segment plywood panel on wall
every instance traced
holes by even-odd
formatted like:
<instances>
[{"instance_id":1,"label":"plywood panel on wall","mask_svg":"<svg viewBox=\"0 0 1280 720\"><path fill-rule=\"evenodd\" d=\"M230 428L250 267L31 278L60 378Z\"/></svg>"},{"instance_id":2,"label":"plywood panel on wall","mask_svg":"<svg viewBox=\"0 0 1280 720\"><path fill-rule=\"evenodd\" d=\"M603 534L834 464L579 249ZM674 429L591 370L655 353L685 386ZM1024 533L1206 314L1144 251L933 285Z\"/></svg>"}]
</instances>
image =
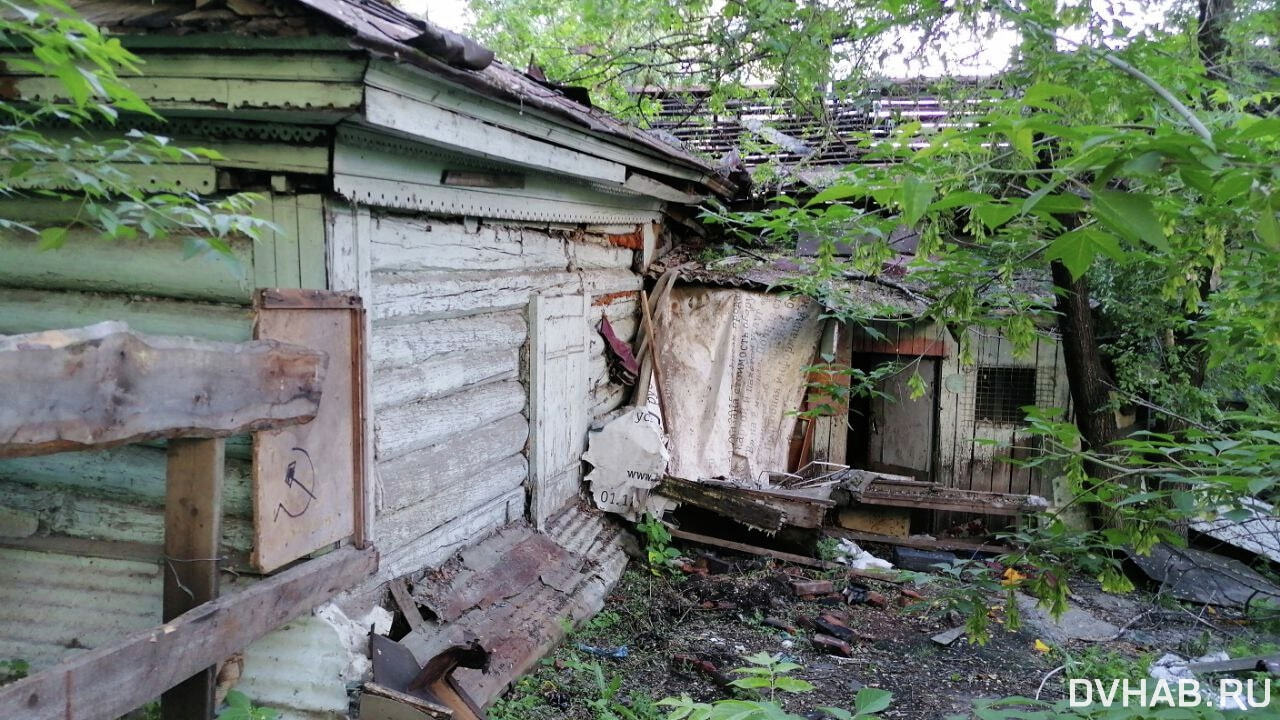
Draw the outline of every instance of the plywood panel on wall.
<instances>
[{"instance_id":1,"label":"plywood panel on wall","mask_svg":"<svg viewBox=\"0 0 1280 720\"><path fill-rule=\"evenodd\" d=\"M259 294L255 336L299 344L328 353L328 364L317 418L303 425L256 434L254 446L254 544L252 562L259 570L270 571L331 543L356 535L363 509L362 478L363 440L361 436L363 320L359 297L349 293L267 290Z\"/></svg>"}]
</instances>

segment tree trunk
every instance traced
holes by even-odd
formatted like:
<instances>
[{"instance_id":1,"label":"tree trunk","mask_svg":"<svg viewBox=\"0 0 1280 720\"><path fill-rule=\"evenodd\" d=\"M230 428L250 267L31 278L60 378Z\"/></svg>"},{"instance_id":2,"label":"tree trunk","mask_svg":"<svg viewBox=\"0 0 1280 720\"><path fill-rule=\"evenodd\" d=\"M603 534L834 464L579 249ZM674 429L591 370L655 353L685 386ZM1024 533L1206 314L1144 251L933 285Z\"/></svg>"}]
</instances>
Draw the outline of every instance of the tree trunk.
<instances>
[{"instance_id":1,"label":"tree trunk","mask_svg":"<svg viewBox=\"0 0 1280 720\"><path fill-rule=\"evenodd\" d=\"M1115 416L1110 404L1109 385L1110 378L1101 360L1089 300L1089 287L1086 277L1073 279L1068 269L1055 260L1051 265L1052 278L1057 294L1056 305L1065 363L1077 425L1086 450L1103 451L1118 437L1118 431ZM1091 462L1086 468L1090 476L1098 480L1106 480L1115 474L1109 468ZM1099 528L1108 524L1103 515L1103 509L1091 502L1088 513Z\"/></svg>"},{"instance_id":2,"label":"tree trunk","mask_svg":"<svg viewBox=\"0 0 1280 720\"><path fill-rule=\"evenodd\" d=\"M1234 8L1234 0L1198 0L1198 24L1197 41L1200 58L1205 66L1207 76L1218 79L1225 79L1226 75L1219 67L1226 53L1228 43L1225 37L1224 29Z\"/></svg>"}]
</instances>

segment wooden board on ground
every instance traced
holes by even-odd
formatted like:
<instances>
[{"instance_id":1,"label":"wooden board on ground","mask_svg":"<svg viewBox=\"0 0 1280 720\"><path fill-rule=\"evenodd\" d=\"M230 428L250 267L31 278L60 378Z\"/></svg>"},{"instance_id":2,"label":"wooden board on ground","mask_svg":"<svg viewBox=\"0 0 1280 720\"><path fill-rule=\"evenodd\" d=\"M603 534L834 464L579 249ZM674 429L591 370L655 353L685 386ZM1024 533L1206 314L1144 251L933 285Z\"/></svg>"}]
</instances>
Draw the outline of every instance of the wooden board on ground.
<instances>
[{"instance_id":1,"label":"wooden board on ground","mask_svg":"<svg viewBox=\"0 0 1280 720\"><path fill-rule=\"evenodd\" d=\"M353 294L318 290L261 290L256 298L255 337L283 340L322 351L329 357L320 406L314 420L304 425L256 434L253 455L254 531L253 565L263 571L270 571L336 541L355 536L362 523L363 496L362 379L363 325L360 298Z\"/></svg>"}]
</instances>

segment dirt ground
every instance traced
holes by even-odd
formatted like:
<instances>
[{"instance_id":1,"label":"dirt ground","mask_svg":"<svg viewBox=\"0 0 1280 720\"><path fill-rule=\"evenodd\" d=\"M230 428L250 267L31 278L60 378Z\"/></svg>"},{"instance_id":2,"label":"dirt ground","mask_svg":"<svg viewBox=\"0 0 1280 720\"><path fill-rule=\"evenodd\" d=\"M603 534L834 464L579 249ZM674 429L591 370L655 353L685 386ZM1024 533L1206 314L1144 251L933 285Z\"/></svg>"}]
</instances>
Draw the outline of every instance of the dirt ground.
<instances>
[{"instance_id":1,"label":"dirt ground","mask_svg":"<svg viewBox=\"0 0 1280 720\"><path fill-rule=\"evenodd\" d=\"M823 706L852 707L855 693L864 686L892 691L893 701L883 718L934 720L958 714L969 717L974 699L1018 696L1057 699L1065 693L1064 671L1044 679L1054 669L1064 664L1082 676L1143 677L1147 662L1167 651L1193 656L1234 645L1235 652L1271 652L1279 646L1219 614L1156 605L1157 598L1141 592L1122 597L1105 595L1087 579L1075 583L1074 603L1125 630L1122 638L1105 643L1068 642L1045 651L1033 627L1011 633L1002 626L999 611L992 611L991 638L986 645L970 644L963 638L946 648L930 640L933 635L961 624L962 620L939 601L944 591L938 584L908 585L925 599L904 598L898 585L861 580L888 600L886 607L800 600L791 591L792 578L834 579L838 588L845 580L841 574L726 555L718 557L734 564L728 573L707 575L655 575L635 561L598 616L571 633L558 649L489 710L492 720L598 720L615 716L599 713L599 698L611 696L631 710L637 720L666 717L651 701L686 694L707 703L734 695L705 672L673 658L688 656L707 662L729 677L745 656L759 651L779 655L804 667L793 674L814 684L814 692L782 698L787 710L821 719L815 709ZM835 656L812 644L803 620L831 611L845 614L855 635L851 657ZM770 617L796 628L795 635L765 624ZM604 656L625 646L625 657Z\"/></svg>"}]
</instances>

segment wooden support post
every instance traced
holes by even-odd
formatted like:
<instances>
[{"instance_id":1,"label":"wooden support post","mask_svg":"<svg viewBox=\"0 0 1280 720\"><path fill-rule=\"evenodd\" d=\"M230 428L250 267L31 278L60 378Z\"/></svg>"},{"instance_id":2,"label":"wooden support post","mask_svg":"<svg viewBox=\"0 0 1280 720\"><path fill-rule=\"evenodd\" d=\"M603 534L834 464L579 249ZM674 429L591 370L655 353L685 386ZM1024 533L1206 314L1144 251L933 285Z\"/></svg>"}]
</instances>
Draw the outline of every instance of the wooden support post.
<instances>
[{"instance_id":1,"label":"wooden support post","mask_svg":"<svg viewBox=\"0 0 1280 720\"><path fill-rule=\"evenodd\" d=\"M667 390L661 368L659 356L659 339L655 330L649 305L649 297L645 291L641 289L640 296L642 315L642 322L646 333L652 368L652 381L657 383L657 394L664 428L668 435L675 434L669 404L666 396Z\"/></svg>"},{"instance_id":2,"label":"wooden support post","mask_svg":"<svg viewBox=\"0 0 1280 720\"><path fill-rule=\"evenodd\" d=\"M219 439L170 439L167 456L164 547L163 620L168 623L190 610L217 597L219 585L219 567L218 554L221 541L221 503L224 473L225 441ZM164 693L161 702L162 720L213 720L217 665L207 667Z\"/></svg>"}]
</instances>

